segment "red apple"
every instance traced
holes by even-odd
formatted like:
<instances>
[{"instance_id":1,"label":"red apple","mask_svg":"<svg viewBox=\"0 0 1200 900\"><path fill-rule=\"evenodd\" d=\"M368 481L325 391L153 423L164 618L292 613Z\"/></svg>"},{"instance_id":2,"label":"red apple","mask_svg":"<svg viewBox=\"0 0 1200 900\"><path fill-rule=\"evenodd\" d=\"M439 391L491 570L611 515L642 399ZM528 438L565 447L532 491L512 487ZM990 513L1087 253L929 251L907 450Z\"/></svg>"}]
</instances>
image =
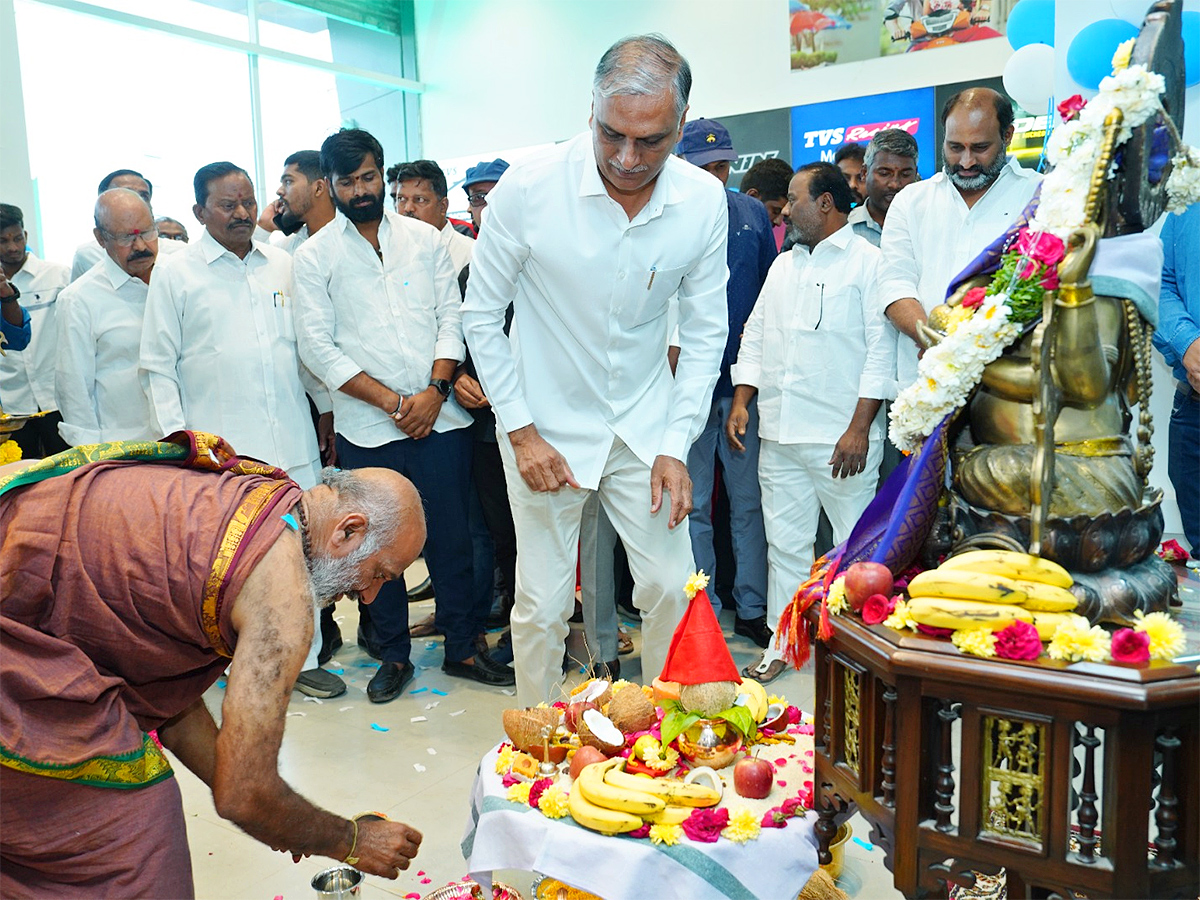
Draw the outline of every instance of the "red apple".
<instances>
[{"instance_id":1,"label":"red apple","mask_svg":"<svg viewBox=\"0 0 1200 900\"><path fill-rule=\"evenodd\" d=\"M847 602L855 612L860 612L867 599L874 594L880 594L889 597L893 594L894 579L886 565L872 562L856 562L849 567L844 578L844 585Z\"/></svg>"},{"instance_id":2,"label":"red apple","mask_svg":"<svg viewBox=\"0 0 1200 900\"><path fill-rule=\"evenodd\" d=\"M599 710L600 708L597 703L591 700L570 703L564 714L564 724L568 731L572 733L576 733L584 711L591 709Z\"/></svg>"},{"instance_id":3,"label":"red apple","mask_svg":"<svg viewBox=\"0 0 1200 900\"><path fill-rule=\"evenodd\" d=\"M744 757L735 764L733 776L735 791L744 798L761 799L766 798L772 789L774 778L774 768L769 761L756 757Z\"/></svg>"},{"instance_id":4,"label":"red apple","mask_svg":"<svg viewBox=\"0 0 1200 900\"><path fill-rule=\"evenodd\" d=\"M577 749L574 754L570 766L570 774L573 780L578 778L580 773L585 766L593 763L606 761L607 757L599 749L585 745Z\"/></svg>"}]
</instances>

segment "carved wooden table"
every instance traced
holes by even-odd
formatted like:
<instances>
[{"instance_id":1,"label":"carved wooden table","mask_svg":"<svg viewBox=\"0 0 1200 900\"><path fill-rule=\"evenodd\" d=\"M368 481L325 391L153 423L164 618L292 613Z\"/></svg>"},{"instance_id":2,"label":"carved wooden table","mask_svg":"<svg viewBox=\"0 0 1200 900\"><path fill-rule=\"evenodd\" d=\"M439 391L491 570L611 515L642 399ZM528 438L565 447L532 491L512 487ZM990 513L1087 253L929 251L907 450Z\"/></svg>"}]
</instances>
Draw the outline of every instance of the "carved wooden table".
<instances>
[{"instance_id":1,"label":"carved wooden table","mask_svg":"<svg viewBox=\"0 0 1200 900\"><path fill-rule=\"evenodd\" d=\"M972 884L972 871L993 873L1007 868L1009 897L1117 898L1196 897L1200 880L1200 679L1194 658L1185 664L1156 662L1143 669L1085 663L991 661L959 654L948 641L901 633L844 616L834 619L834 635L829 643L816 642L815 785L821 863L839 822L856 807L872 825L872 840L883 849L897 889L909 897L944 892L946 883Z\"/></svg>"}]
</instances>

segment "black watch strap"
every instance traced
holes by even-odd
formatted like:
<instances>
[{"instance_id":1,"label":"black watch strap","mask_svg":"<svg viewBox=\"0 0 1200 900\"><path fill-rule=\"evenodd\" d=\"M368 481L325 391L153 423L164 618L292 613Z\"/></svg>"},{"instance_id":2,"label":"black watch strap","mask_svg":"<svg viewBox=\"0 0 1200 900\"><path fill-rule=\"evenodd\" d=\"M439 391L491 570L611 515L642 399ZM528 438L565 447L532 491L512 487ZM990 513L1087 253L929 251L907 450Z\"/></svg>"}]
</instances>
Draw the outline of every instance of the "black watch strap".
<instances>
[{"instance_id":1,"label":"black watch strap","mask_svg":"<svg viewBox=\"0 0 1200 900\"><path fill-rule=\"evenodd\" d=\"M444 379L432 379L429 385L435 388L444 400L448 399L451 392L451 381Z\"/></svg>"},{"instance_id":2,"label":"black watch strap","mask_svg":"<svg viewBox=\"0 0 1200 900\"><path fill-rule=\"evenodd\" d=\"M16 285L9 281L9 286L13 292L11 296L0 298L0 302L13 302L19 300L21 294Z\"/></svg>"}]
</instances>

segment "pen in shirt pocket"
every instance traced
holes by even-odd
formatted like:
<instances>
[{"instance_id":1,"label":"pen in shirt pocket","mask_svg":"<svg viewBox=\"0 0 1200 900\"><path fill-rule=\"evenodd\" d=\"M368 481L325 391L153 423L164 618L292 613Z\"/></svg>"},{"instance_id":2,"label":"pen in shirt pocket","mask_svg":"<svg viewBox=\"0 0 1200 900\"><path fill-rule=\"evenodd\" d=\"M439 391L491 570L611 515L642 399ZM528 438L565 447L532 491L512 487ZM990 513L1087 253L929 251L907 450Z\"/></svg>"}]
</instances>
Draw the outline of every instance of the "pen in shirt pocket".
<instances>
[{"instance_id":1,"label":"pen in shirt pocket","mask_svg":"<svg viewBox=\"0 0 1200 900\"><path fill-rule=\"evenodd\" d=\"M649 273L649 277L646 289L648 292L651 288L657 271L657 266L652 266Z\"/></svg>"},{"instance_id":2,"label":"pen in shirt pocket","mask_svg":"<svg viewBox=\"0 0 1200 900\"><path fill-rule=\"evenodd\" d=\"M286 300L284 293L281 291L274 291L272 295L273 306L277 308L285 306Z\"/></svg>"}]
</instances>

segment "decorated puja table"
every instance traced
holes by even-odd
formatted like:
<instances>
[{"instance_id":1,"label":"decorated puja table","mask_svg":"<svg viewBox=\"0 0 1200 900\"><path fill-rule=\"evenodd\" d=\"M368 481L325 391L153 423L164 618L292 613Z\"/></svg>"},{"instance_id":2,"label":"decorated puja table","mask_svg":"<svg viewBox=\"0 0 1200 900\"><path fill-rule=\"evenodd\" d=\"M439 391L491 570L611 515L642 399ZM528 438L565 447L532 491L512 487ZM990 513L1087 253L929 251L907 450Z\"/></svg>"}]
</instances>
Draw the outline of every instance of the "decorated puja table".
<instances>
[{"instance_id":1,"label":"decorated puja table","mask_svg":"<svg viewBox=\"0 0 1200 900\"><path fill-rule=\"evenodd\" d=\"M1200 729L1200 681L1194 657L1185 664L1157 660L1138 667L1090 662L989 660L962 654L950 641L842 616L835 619L831 639L816 644L815 800L819 840L826 841L854 805L873 826L872 840L884 849L896 888L907 896L942 893L945 883L971 883L973 872L1007 871L1008 897L1046 896L1029 891L1046 888L1064 897L1194 897L1200 876Z\"/></svg>"}]
</instances>

